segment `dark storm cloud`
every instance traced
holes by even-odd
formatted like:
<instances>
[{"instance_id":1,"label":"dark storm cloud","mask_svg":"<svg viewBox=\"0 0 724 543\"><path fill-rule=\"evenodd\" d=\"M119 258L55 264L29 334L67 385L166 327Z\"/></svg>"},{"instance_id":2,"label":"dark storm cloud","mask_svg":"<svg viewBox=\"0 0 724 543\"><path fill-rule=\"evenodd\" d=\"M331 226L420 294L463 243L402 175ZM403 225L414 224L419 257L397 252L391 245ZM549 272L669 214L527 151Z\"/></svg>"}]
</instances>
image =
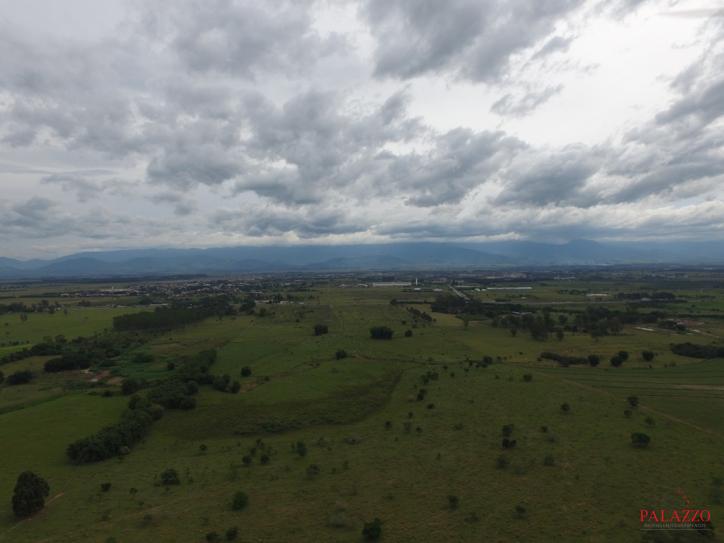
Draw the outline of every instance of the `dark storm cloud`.
<instances>
[{"instance_id":1,"label":"dark storm cloud","mask_svg":"<svg viewBox=\"0 0 724 543\"><path fill-rule=\"evenodd\" d=\"M478 81L495 81L505 70L512 55L532 46L552 33L556 22L583 4L582 0L541 0L534 2L526 0L493 0L486 2L474 0L455 0L444 2L433 0L405 0L398 2L370 0L365 9L371 31L377 40L376 60L376 73L381 76L390 76L405 79L428 73L450 72L457 76Z\"/></svg>"},{"instance_id":2,"label":"dark storm cloud","mask_svg":"<svg viewBox=\"0 0 724 543\"><path fill-rule=\"evenodd\" d=\"M154 2L147 6L144 22L150 33L166 42L186 68L199 72L224 72L239 77L255 77L260 71L273 70L302 72L324 56L332 54L345 46L343 37L335 34L323 38L313 29L310 8L314 2L303 0L269 0L262 2L223 0L196 0L189 2Z\"/></svg>"},{"instance_id":3,"label":"dark storm cloud","mask_svg":"<svg viewBox=\"0 0 724 543\"><path fill-rule=\"evenodd\" d=\"M506 173L503 189L494 201L499 204L525 204L537 206L575 202L581 205L590 205L590 199L584 195L584 185L601 167L601 157L597 151L581 146L575 146L562 149L557 152L548 152L530 157L522 155Z\"/></svg>"},{"instance_id":4,"label":"dark storm cloud","mask_svg":"<svg viewBox=\"0 0 724 543\"><path fill-rule=\"evenodd\" d=\"M235 211L219 211L213 215L211 221L212 227L217 228L226 233L243 234L254 237L277 236L292 233L301 238L312 238L340 234L347 234L364 231L369 227L366 222L352 219L347 212L338 210L320 209L292 209L275 206L267 206Z\"/></svg>"},{"instance_id":5,"label":"dark storm cloud","mask_svg":"<svg viewBox=\"0 0 724 543\"><path fill-rule=\"evenodd\" d=\"M475 132L471 130L459 128L437 136L433 138L434 146L427 153L385 157L380 158L386 162L385 182L380 191L402 196L409 205L420 207L429 207L460 202L469 192L491 180L500 168L505 166L517 152L526 146L523 142L502 132Z\"/></svg>"}]
</instances>

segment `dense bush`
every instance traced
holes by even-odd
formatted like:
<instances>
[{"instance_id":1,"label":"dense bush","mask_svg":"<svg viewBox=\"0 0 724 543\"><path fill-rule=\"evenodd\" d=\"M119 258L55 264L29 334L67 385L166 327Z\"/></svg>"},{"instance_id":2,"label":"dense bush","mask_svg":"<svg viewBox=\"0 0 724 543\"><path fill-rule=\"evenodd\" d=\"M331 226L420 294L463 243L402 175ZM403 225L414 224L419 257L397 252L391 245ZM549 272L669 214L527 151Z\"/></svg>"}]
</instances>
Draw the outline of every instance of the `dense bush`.
<instances>
[{"instance_id":1,"label":"dense bush","mask_svg":"<svg viewBox=\"0 0 724 543\"><path fill-rule=\"evenodd\" d=\"M673 353L682 356L690 357L694 358L707 359L724 357L724 346L710 345L700 345L688 342L684 343L671 345L671 349Z\"/></svg>"},{"instance_id":2,"label":"dense bush","mask_svg":"<svg viewBox=\"0 0 724 543\"><path fill-rule=\"evenodd\" d=\"M29 370L21 370L7 376L6 381L6 385L14 385L27 384L34 378L34 374Z\"/></svg>"},{"instance_id":3,"label":"dense bush","mask_svg":"<svg viewBox=\"0 0 724 543\"><path fill-rule=\"evenodd\" d=\"M178 379L169 379L149 391L147 398L152 402L156 403L168 409L180 409L184 410L193 409L196 405L196 401L192 396L192 392L195 388Z\"/></svg>"},{"instance_id":4,"label":"dense bush","mask_svg":"<svg viewBox=\"0 0 724 543\"><path fill-rule=\"evenodd\" d=\"M642 359L645 361L650 362L654 359L655 355L655 353L649 350L645 350L641 352Z\"/></svg>"},{"instance_id":5,"label":"dense bush","mask_svg":"<svg viewBox=\"0 0 724 543\"><path fill-rule=\"evenodd\" d=\"M175 328L203 320L209 317L235 314L235 310L226 297L221 296L210 298L206 298L197 302L180 303L171 307L159 307L154 310L128 314L114 317L113 322L114 329L119 331L140 330L159 330Z\"/></svg>"},{"instance_id":6,"label":"dense bush","mask_svg":"<svg viewBox=\"0 0 724 543\"><path fill-rule=\"evenodd\" d=\"M375 326L370 329L370 334L372 339L382 339L387 340L392 339L394 332L393 330L386 326Z\"/></svg>"},{"instance_id":7,"label":"dense bush","mask_svg":"<svg viewBox=\"0 0 724 543\"><path fill-rule=\"evenodd\" d=\"M91 362L87 352L70 352L64 354L60 357L51 359L44 363L44 372L56 372L90 368Z\"/></svg>"},{"instance_id":8,"label":"dense bush","mask_svg":"<svg viewBox=\"0 0 724 543\"><path fill-rule=\"evenodd\" d=\"M366 541L375 541L379 540L382 534L382 524L379 518L375 518L372 522L365 522L363 527L362 534Z\"/></svg>"},{"instance_id":9,"label":"dense bush","mask_svg":"<svg viewBox=\"0 0 724 543\"><path fill-rule=\"evenodd\" d=\"M539 358L551 360L558 362L561 366L565 366L582 364L589 364L589 359L585 357L578 357L563 355L557 353L551 352L542 352Z\"/></svg>"},{"instance_id":10,"label":"dense bush","mask_svg":"<svg viewBox=\"0 0 724 543\"><path fill-rule=\"evenodd\" d=\"M154 412L150 406L126 410L122 415L120 421L114 425L105 427L95 434L85 438L80 439L69 445L66 452L71 462L78 464L97 462L121 454L143 438L158 415L158 412Z\"/></svg>"},{"instance_id":11,"label":"dense bush","mask_svg":"<svg viewBox=\"0 0 724 543\"><path fill-rule=\"evenodd\" d=\"M12 506L15 517L22 518L28 517L41 510L45 504L45 499L49 494L50 489L48 483L41 477L30 471L27 471L20 474L17 480L12 499Z\"/></svg>"},{"instance_id":12,"label":"dense bush","mask_svg":"<svg viewBox=\"0 0 724 543\"><path fill-rule=\"evenodd\" d=\"M631 434L631 442L634 447L639 448L645 448L649 446L650 440L650 436L644 433L639 432L635 432Z\"/></svg>"}]
</instances>

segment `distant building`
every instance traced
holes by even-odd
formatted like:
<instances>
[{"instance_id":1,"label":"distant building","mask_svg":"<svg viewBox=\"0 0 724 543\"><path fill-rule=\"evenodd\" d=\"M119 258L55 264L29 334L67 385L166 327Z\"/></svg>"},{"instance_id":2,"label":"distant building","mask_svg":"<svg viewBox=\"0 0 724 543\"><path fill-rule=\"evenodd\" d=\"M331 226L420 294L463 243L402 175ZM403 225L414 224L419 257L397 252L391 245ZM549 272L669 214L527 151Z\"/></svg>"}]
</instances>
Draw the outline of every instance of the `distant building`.
<instances>
[{"instance_id":1,"label":"distant building","mask_svg":"<svg viewBox=\"0 0 724 543\"><path fill-rule=\"evenodd\" d=\"M374 287L407 287L411 286L411 282L396 282L393 281L389 282L373 282L372 285Z\"/></svg>"}]
</instances>

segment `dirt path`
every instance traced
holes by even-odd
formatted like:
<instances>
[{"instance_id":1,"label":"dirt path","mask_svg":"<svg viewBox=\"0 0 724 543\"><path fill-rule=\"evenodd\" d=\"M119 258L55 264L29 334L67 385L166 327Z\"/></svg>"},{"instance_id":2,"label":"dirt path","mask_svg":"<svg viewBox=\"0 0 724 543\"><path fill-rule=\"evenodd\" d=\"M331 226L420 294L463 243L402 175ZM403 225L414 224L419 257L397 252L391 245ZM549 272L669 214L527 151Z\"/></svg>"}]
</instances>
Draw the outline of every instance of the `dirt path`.
<instances>
[{"instance_id":1,"label":"dirt path","mask_svg":"<svg viewBox=\"0 0 724 543\"><path fill-rule=\"evenodd\" d=\"M647 406L643 404L639 404L639 408L643 410L657 415L668 420L682 424L691 428L720 438L724 438L724 435L707 428L702 427L680 418L658 410ZM613 398L619 398L619 396L603 389L584 384L564 378L560 378L552 377L552 378L590 392L595 392Z\"/></svg>"}]
</instances>

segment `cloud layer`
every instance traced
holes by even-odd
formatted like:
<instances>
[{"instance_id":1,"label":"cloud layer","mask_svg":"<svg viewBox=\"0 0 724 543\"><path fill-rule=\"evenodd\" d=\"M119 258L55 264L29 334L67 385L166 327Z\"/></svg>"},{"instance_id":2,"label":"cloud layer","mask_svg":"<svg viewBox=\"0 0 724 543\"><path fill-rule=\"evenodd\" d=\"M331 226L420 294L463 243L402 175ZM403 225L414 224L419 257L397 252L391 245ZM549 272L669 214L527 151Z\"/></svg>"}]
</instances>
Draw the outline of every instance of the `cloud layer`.
<instances>
[{"instance_id":1,"label":"cloud layer","mask_svg":"<svg viewBox=\"0 0 724 543\"><path fill-rule=\"evenodd\" d=\"M28 257L105 247L378 241L395 239L576 238L721 238L724 232L724 126L724 17L716 10L695 10L685 17L677 16L676 2L555 0L359 2L214 0L123 4L114 32L76 37L23 27L12 3L0 25L0 240L3 255ZM671 58L626 77L627 70L647 50L671 52ZM672 28L682 39L670 44Z\"/></svg>"}]
</instances>

